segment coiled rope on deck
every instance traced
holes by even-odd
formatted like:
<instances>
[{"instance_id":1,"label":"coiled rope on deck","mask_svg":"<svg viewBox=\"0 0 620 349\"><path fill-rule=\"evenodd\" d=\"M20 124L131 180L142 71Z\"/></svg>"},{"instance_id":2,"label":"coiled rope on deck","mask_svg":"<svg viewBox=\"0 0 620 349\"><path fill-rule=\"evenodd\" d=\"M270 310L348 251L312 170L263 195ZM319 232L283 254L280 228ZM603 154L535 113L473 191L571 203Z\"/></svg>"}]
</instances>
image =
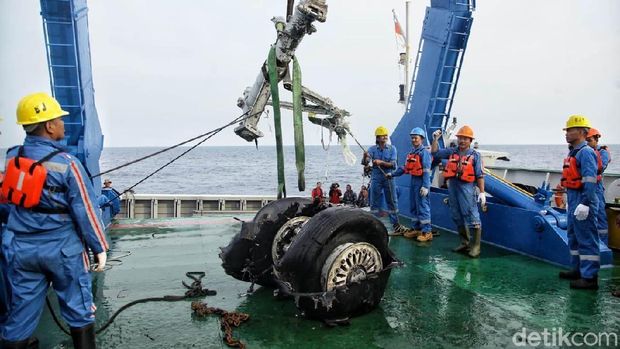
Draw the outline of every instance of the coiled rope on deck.
<instances>
[{"instance_id":1,"label":"coiled rope on deck","mask_svg":"<svg viewBox=\"0 0 620 349\"><path fill-rule=\"evenodd\" d=\"M194 281L189 286L185 281L181 281L183 286L188 289L184 295L167 295L160 297L151 297L139 299L126 304L120 308L110 317L106 323L99 328L96 332L98 334L106 330L114 321L119 314L125 310L137 304L158 301L164 301L169 302L178 301L190 298L209 296L217 295L217 292L206 288L202 288L202 280L206 274L205 272L187 272L185 275ZM49 297L46 297L46 303L54 321L61 330L67 335L71 335L69 331L63 326L52 308Z\"/></svg>"}]
</instances>

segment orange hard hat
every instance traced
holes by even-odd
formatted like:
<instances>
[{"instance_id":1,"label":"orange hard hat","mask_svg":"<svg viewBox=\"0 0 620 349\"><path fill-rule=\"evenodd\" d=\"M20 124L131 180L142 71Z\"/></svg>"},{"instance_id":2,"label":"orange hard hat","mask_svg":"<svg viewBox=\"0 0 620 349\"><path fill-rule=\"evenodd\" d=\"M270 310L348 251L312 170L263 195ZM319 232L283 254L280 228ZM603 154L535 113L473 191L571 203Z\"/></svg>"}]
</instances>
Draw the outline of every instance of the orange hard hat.
<instances>
[{"instance_id":1,"label":"orange hard hat","mask_svg":"<svg viewBox=\"0 0 620 349\"><path fill-rule=\"evenodd\" d=\"M600 133L597 129L593 128L590 128L590 129L586 137L586 138L595 137L602 137Z\"/></svg>"},{"instance_id":2,"label":"orange hard hat","mask_svg":"<svg viewBox=\"0 0 620 349\"><path fill-rule=\"evenodd\" d=\"M474 139L474 134L473 130L470 126L466 125L464 125L464 126L460 128L456 134L457 138L459 136L468 137L472 139Z\"/></svg>"}]
</instances>

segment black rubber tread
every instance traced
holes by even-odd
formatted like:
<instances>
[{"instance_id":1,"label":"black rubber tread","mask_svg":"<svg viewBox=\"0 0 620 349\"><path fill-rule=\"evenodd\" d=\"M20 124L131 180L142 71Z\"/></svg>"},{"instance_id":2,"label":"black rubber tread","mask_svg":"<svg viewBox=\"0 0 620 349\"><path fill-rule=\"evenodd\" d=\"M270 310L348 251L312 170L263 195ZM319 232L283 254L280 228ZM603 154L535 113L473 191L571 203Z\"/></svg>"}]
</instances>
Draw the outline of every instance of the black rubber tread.
<instances>
[{"instance_id":1,"label":"black rubber tread","mask_svg":"<svg viewBox=\"0 0 620 349\"><path fill-rule=\"evenodd\" d=\"M342 231L348 231L355 232L364 238L357 241L366 241L374 245L380 252L384 261L391 260L388 250L388 239L387 230L381 221L368 212L356 208L340 207L331 207L317 214L302 227L296 239L291 245L276 268L285 275L289 273L307 275L315 268L314 262L328 241L335 235ZM287 277L282 281L293 282L293 278ZM317 289L305 291L309 292L320 291Z\"/></svg>"},{"instance_id":2,"label":"black rubber tread","mask_svg":"<svg viewBox=\"0 0 620 349\"><path fill-rule=\"evenodd\" d=\"M281 276L281 280L290 284L294 292L300 293L315 292L322 292L321 279L321 274L324 263L333 250L343 243L367 242L375 246L381 255L384 268L394 261L393 253L389 250L387 230L381 221L369 213L359 209L340 207L334 207L322 211L308 221L301 230L298 236L282 259L277 267ZM365 313L377 306L383 296L391 270L387 270L379 274L376 278L368 279L358 284L349 285L347 290L338 291L334 302L328 307L307 297L300 297L297 305L308 317L322 319L336 319L345 318Z\"/></svg>"},{"instance_id":3,"label":"black rubber tread","mask_svg":"<svg viewBox=\"0 0 620 349\"><path fill-rule=\"evenodd\" d=\"M312 204L311 200L307 198L290 197L271 202L258 211L252 222L244 222L240 232L234 236L229 245L222 249L220 256L226 273L242 281L253 281L260 285L270 287L276 287L272 270L272 263L271 248L274 236L282 225L291 218L301 215L313 215L322 209Z\"/></svg>"}]
</instances>

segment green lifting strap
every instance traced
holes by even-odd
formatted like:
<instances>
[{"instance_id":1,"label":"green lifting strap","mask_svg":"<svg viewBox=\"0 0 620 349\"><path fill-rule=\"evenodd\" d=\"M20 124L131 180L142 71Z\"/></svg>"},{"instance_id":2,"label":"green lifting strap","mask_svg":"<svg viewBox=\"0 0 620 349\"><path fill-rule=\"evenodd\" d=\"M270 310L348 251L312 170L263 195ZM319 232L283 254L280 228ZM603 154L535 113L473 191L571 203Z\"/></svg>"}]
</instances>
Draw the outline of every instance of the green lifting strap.
<instances>
[{"instance_id":1,"label":"green lifting strap","mask_svg":"<svg viewBox=\"0 0 620 349\"><path fill-rule=\"evenodd\" d=\"M278 185L278 191L277 198L280 199L286 196L286 191L284 169L283 142L282 141L281 116L278 85L277 61L276 58L275 46L272 46L269 52L267 65L268 69L269 80L272 99L272 104L274 112L274 121L276 141L277 159Z\"/></svg>"},{"instance_id":2,"label":"green lifting strap","mask_svg":"<svg viewBox=\"0 0 620 349\"><path fill-rule=\"evenodd\" d=\"M293 110L294 132L295 147L296 165L298 177L298 187L299 191L305 191L305 178L304 174L305 170L305 151L303 127L302 104L302 76L300 67L297 59L294 55L293 60Z\"/></svg>"}]
</instances>

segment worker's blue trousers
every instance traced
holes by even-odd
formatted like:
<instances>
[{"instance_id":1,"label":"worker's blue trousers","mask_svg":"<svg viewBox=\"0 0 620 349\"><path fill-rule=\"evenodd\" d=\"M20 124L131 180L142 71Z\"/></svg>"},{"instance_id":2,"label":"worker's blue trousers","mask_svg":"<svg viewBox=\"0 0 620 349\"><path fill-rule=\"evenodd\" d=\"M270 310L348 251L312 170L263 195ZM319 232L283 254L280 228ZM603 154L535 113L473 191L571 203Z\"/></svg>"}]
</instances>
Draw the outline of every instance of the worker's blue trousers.
<instances>
[{"instance_id":1,"label":"worker's blue trousers","mask_svg":"<svg viewBox=\"0 0 620 349\"><path fill-rule=\"evenodd\" d=\"M451 216L454 222L457 227L467 227L472 228L479 227L481 224L477 203L477 198L475 188L475 182L465 182L455 178L452 178L447 181L449 198L449 205L451 212Z\"/></svg>"},{"instance_id":2,"label":"worker's blue trousers","mask_svg":"<svg viewBox=\"0 0 620 349\"><path fill-rule=\"evenodd\" d=\"M44 233L24 234L15 234L7 230L3 237L3 251L7 265L7 274L11 291L10 311L2 333L4 340L11 341L19 341L29 338L35 330L40 318L50 282L56 292L60 306L61 314L70 327L80 328L95 322L94 313L95 309L91 289L91 280L88 270L88 260L81 241L74 228L63 228L63 230Z\"/></svg>"},{"instance_id":3,"label":"worker's blue trousers","mask_svg":"<svg viewBox=\"0 0 620 349\"><path fill-rule=\"evenodd\" d=\"M376 215L379 215L381 206L381 194L384 194L388 209L388 213L390 221L393 225L398 223L398 206L395 191L395 185L392 179L389 180L381 176L372 176L370 184L370 204L371 212Z\"/></svg>"},{"instance_id":4,"label":"worker's blue trousers","mask_svg":"<svg viewBox=\"0 0 620 349\"><path fill-rule=\"evenodd\" d=\"M604 195L604 187L602 182L597 183L597 194L599 201L597 213L597 228L600 241L607 245L608 243L608 223L605 206L606 203Z\"/></svg>"},{"instance_id":5,"label":"worker's blue trousers","mask_svg":"<svg viewBox=\"0 0 620 349\"><path fill-rule=\"evenodd\" d=\"M0 335L1 335L4 324L8 315L8 308L10 296L10 290L8 285L8 281L6 273L6 263L2 252L0 249ZM2 224L0 224L0 244L2 240Z\"/></svg>"},{"instance_id":6,"label":"worker's blue trousers","mask_svg":"<svg viewBox=\"0 0 620 349\"><path fill-rule=\"evenodd\" d=\"M573 270L579 270L583 278L593 278L597 276L600 265L599 240L597 229L596 220L598 208L598 201L591 203L589 214L585 220L580 221L576 219L574 212L581 199L581 191L567 189L568 203L567 217L568 221L567 233L568 239L568 244L571 256L571 264Z\"/></svg>"},{"instance_id":7,"label":"worker's blue trousers","mask_svg":"<svg viewBox=\"0 0 620 349\"><path fill-rule=\"evenodd\" d=\"M412 228L415 230L420 230L423 232L431 232L431 219L430 196L430 188L428 195L424 197L420 195L420 190L422 187L422 177L418 177L412 176L410 191L410 199Z\"/></svg>"}]
</instances>

